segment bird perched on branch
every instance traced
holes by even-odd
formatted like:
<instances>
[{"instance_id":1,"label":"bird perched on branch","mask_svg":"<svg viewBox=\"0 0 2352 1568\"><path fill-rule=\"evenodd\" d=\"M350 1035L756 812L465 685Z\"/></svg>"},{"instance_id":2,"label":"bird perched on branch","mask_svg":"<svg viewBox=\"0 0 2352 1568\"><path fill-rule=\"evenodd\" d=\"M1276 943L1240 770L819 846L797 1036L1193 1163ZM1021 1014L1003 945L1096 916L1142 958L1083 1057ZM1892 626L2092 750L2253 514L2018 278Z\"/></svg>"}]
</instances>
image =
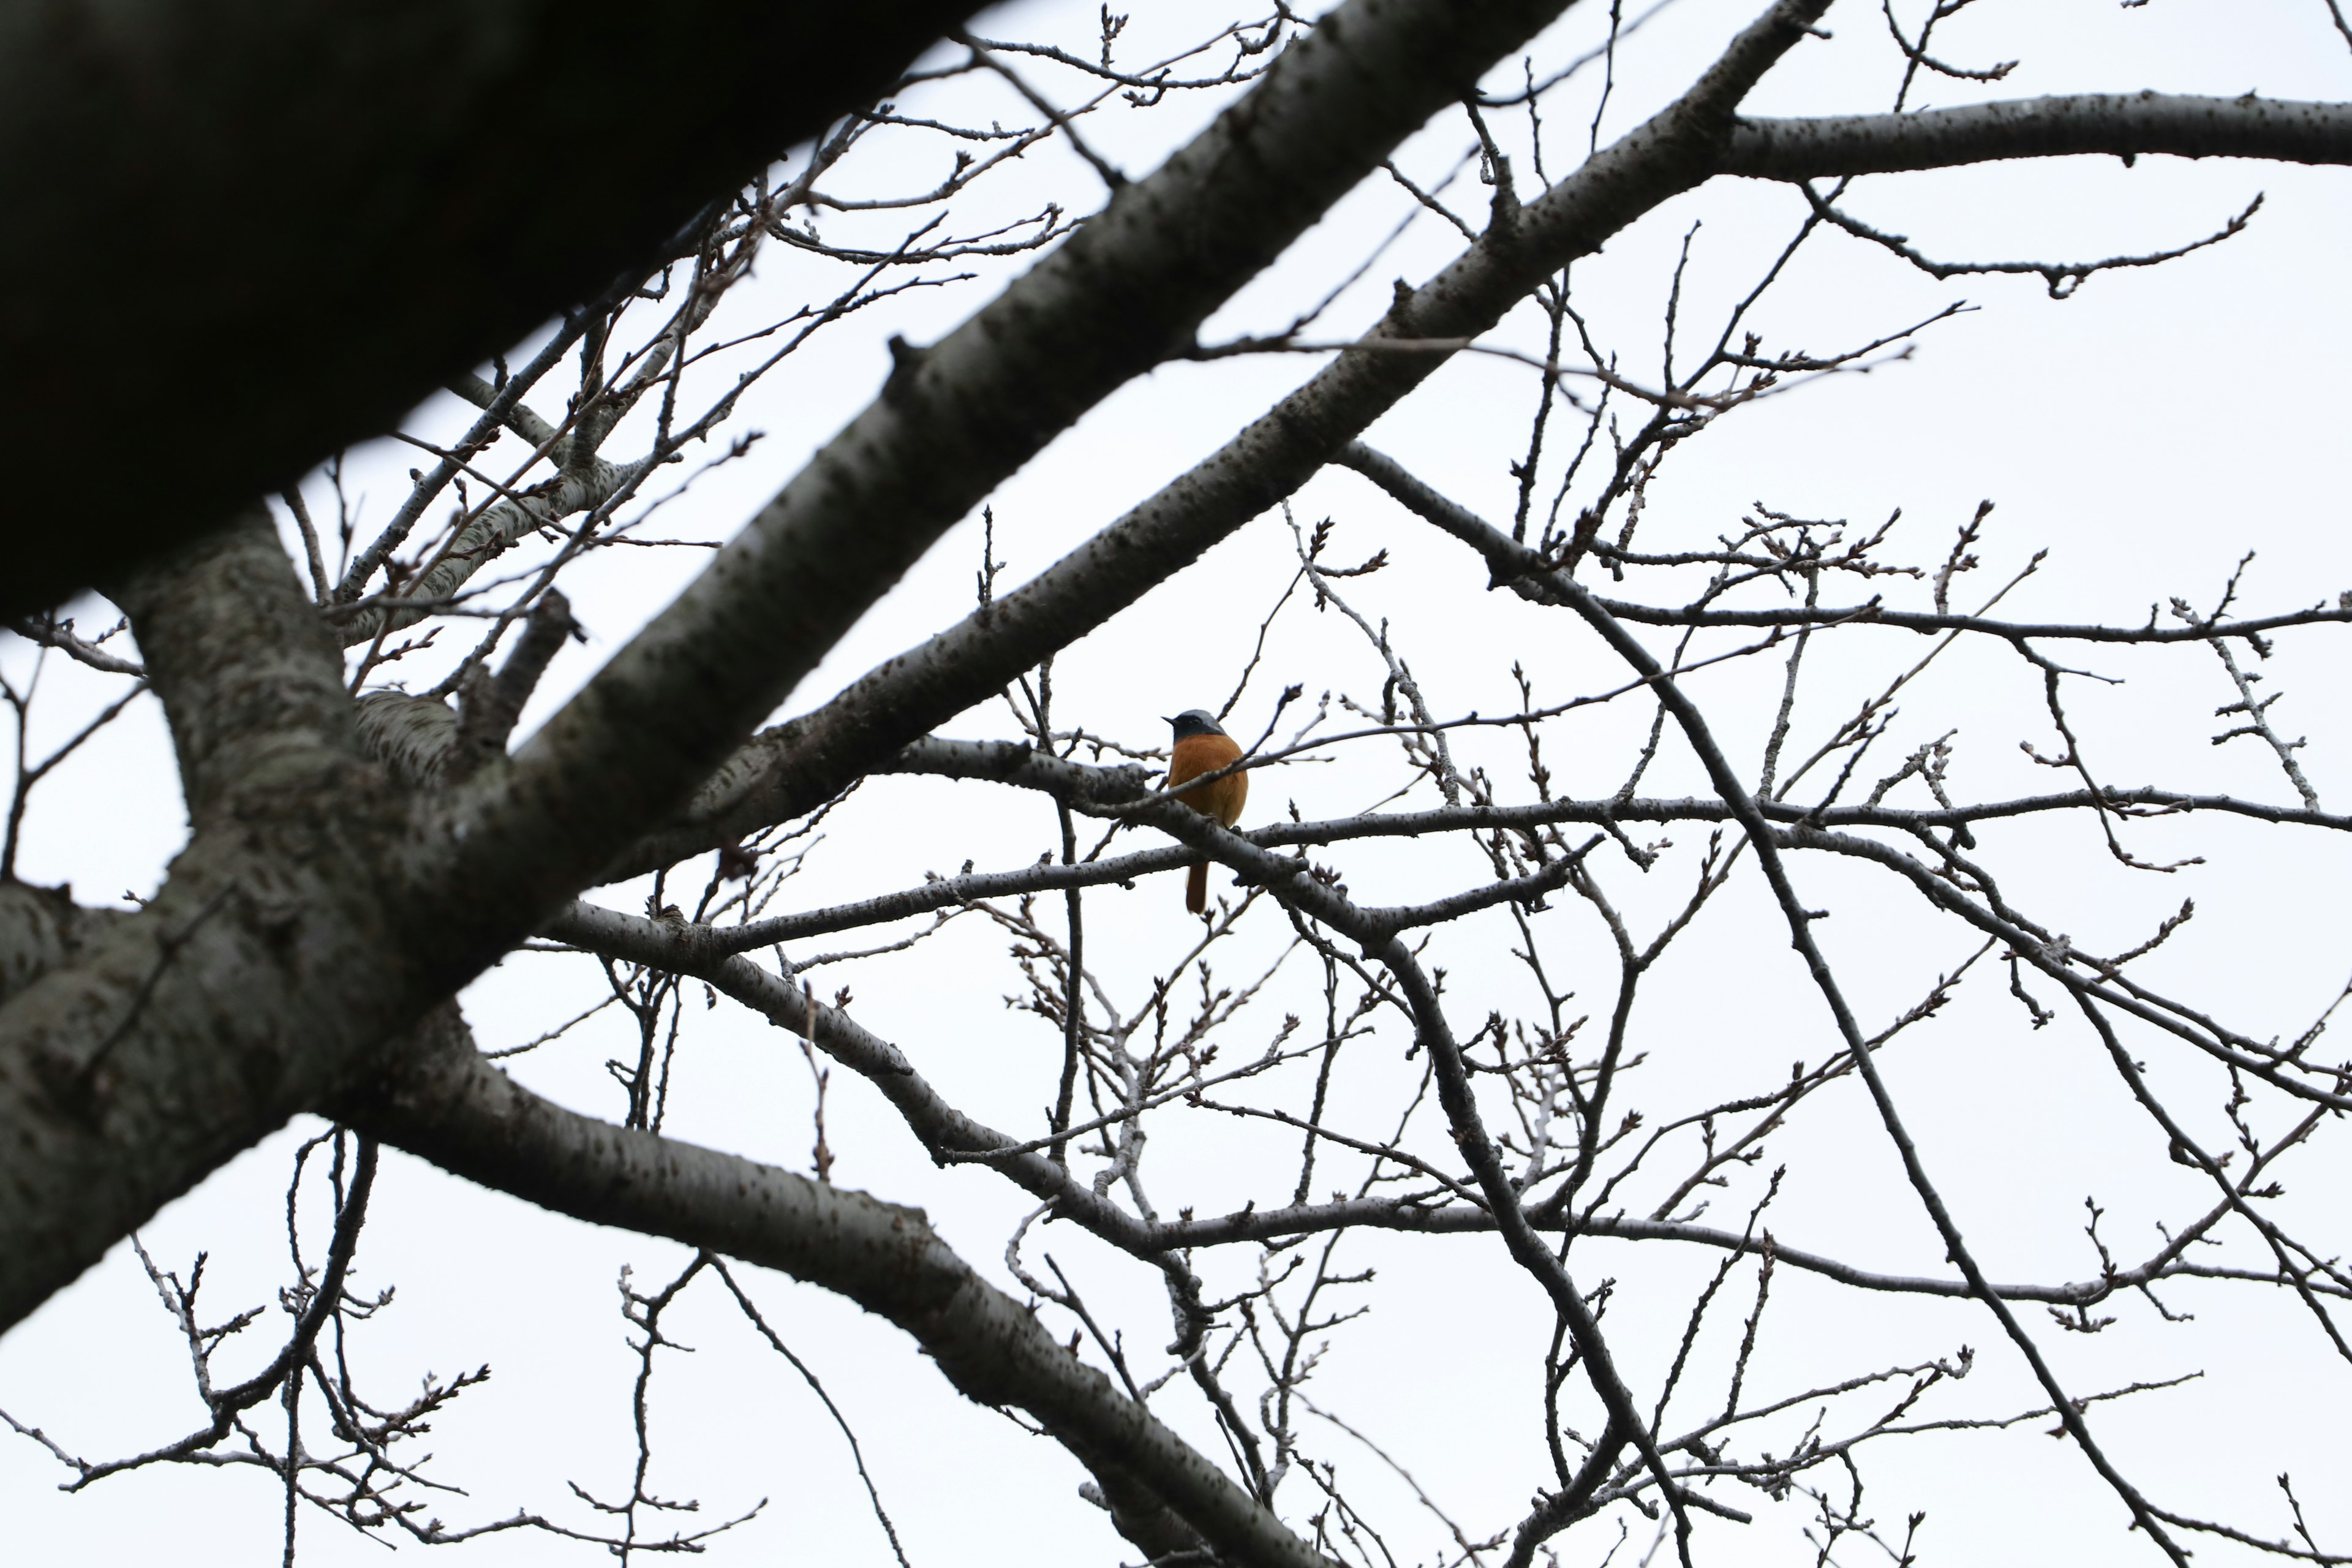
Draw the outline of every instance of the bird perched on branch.
<instances>
[{"instance_id":1,"label":"bird perched on branch","mask_svg":"<svg viewBox=\"0 0 2352 1568\"><path fill-rule=\"evenodd\" d=\"M1171 790L1202 774L1216 772L1241 758L1241 750L1208 711L1195 708L1168 720L1174 732L1167 785ZM1180 791L1175 799L1229 828L1237 821L1246 799L1249 780L1246 772L1236 772L1192 789ZM1208 863L1204 858L1192 861L1187 882L1186 907L1191 913L1202 913L1206 908Z\"/></svg>"}]
</instances>

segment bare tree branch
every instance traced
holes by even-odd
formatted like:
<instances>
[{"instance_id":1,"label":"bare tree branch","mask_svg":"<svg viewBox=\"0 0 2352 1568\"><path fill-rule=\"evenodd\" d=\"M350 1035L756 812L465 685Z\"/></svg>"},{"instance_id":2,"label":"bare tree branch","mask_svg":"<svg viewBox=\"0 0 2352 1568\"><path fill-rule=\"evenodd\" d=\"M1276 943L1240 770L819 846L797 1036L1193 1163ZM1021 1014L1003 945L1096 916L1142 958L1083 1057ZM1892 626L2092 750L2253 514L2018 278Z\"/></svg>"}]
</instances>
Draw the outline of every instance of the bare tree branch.
<instances>
[{"instance_id":1,"label":"bare tree branch","mask_svg":"<svg viewBox=\"0 0 2352 1568\"><path fill-rule=\"evenodd\" d=\"M845 1295L909 1332L968 1399L1024 1409L1099 1476L1161 1501L1220 1552L1243 1563L1327 1568L1327 1563L1160 1422L1052 1338L1030 1310L982 1279L933 1233L919 1213L681 1142L610 1125L560 1108L521 1088L446 1033L397 1062L383 1083L350 1107L350 1114L389 1142L481 1184L583 1219L660 1235L785 1272Z\"/></svg>"}]
</instances>

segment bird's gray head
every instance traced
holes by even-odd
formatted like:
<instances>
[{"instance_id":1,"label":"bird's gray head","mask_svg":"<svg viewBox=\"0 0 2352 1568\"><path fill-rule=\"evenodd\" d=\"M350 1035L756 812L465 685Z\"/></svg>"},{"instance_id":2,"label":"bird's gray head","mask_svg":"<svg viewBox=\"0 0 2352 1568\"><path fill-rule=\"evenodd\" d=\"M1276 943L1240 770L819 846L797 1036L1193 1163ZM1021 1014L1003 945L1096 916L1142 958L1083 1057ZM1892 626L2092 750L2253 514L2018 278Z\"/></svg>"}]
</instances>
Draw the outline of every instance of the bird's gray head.
<instances>
[{"instance_id":1,"label":"bird's gray head","mask_svg":"<svg viewBox=\"0 0 2352 1568\"><path fill-rule=\"evenodd\" d=\"M1213 716L1204 710L1195 709L1186 710L1168 720L1173 730L1173 739L1180 741L1208 734L1222 735L1225 733Z\"/></svg>"}]
</instances>

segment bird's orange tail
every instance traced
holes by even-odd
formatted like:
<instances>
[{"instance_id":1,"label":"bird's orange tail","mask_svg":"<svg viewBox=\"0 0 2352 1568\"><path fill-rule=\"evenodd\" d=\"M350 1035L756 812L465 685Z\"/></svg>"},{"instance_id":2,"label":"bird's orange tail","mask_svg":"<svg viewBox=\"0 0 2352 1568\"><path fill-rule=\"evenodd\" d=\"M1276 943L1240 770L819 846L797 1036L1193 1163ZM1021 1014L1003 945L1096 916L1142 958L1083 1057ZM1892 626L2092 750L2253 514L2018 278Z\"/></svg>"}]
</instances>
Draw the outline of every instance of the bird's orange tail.
<instances>
[{"instance_id":1,"label":"bird's orange tail","mask_svg":"<svg viewBox=\"0 0 2352 1568\"><path fill-rule=\"evenodd\" d=\"M1203 860L1192 863L1189 872L1186 893L1186 907L1189 912L1198 914L1204 912L1207 900L1208 863Z\"/></svg>"}]
</instances>

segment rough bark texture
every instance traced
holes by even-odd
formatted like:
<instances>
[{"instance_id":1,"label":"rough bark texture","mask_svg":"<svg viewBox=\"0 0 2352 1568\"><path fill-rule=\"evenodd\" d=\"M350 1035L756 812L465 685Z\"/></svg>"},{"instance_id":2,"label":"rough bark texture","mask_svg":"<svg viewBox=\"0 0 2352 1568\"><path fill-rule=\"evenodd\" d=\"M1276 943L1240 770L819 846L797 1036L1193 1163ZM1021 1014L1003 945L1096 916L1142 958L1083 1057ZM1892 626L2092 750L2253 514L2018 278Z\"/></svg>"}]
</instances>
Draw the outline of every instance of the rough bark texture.
<instances>
[{"instance_id":1,"label":"rough bark texture","mask_svg":"<svg viewBox=\"0 0 2352 1568\"><path fill-rule=\"evenodd\" d=\"M405 824L400 801L361 752L335 650L265 518L251 515L117 587L172 721L196 831L152 904L79 943L78 961L37 981L0 1009L0 1224L7 1235L0 1277L0 1322L20 1318L173 1195L293 1113L316 1106L388 1030L427 1006L382 871Z\"/></svg>"},{"instance_id":2,"label":"rough bark texture","mask_svg":"<svg viewBox=\"0 0 2352 1568\"><path fill-rule=\"evenodd\" d=\"M41 976L80 960L85 952L121 918L116 911L81 907L75 901L70 886L50 889L16 881L0 882L0 1003L16 996Z\"/></svg>"},{"instance_id":3,"label":"rough bark texture","mask_svg":"<svg viewBox=\"0 0 2352 1568\"><path fill-rule=\"evenodd\" d=\"M2087 154L2254 158L2319 165L2352 162L2352 105L2257 99L2221 99L2152 92L2071 95L1900 114L1743 120L1734 129L1723 156L1721 173L1790 180L1916 170L2002 159Z\"/></svg>"},{"instance_id":4,"label":"rough bark texture","mask_svg":"<svg viewBox=\"0 0 2352 1568\"><path fill-rule=\"evenodd\" d=\"M840 113L879 94L924 47L979 7L970 0L889 0L856 5L702 0L655 6L595 0L405 0L402 2L68 0L0 9L0 184L10 195L0 261L0 461L11 474L5 613L47 605L163 542L212 524L341 446L383 430L446 376L471 367L656 249L697 210ZM93 472L120 476L127 456L146 481L90 483ZM616 107L659 105L611 124Z\"/></svg>"}]
</instances>

